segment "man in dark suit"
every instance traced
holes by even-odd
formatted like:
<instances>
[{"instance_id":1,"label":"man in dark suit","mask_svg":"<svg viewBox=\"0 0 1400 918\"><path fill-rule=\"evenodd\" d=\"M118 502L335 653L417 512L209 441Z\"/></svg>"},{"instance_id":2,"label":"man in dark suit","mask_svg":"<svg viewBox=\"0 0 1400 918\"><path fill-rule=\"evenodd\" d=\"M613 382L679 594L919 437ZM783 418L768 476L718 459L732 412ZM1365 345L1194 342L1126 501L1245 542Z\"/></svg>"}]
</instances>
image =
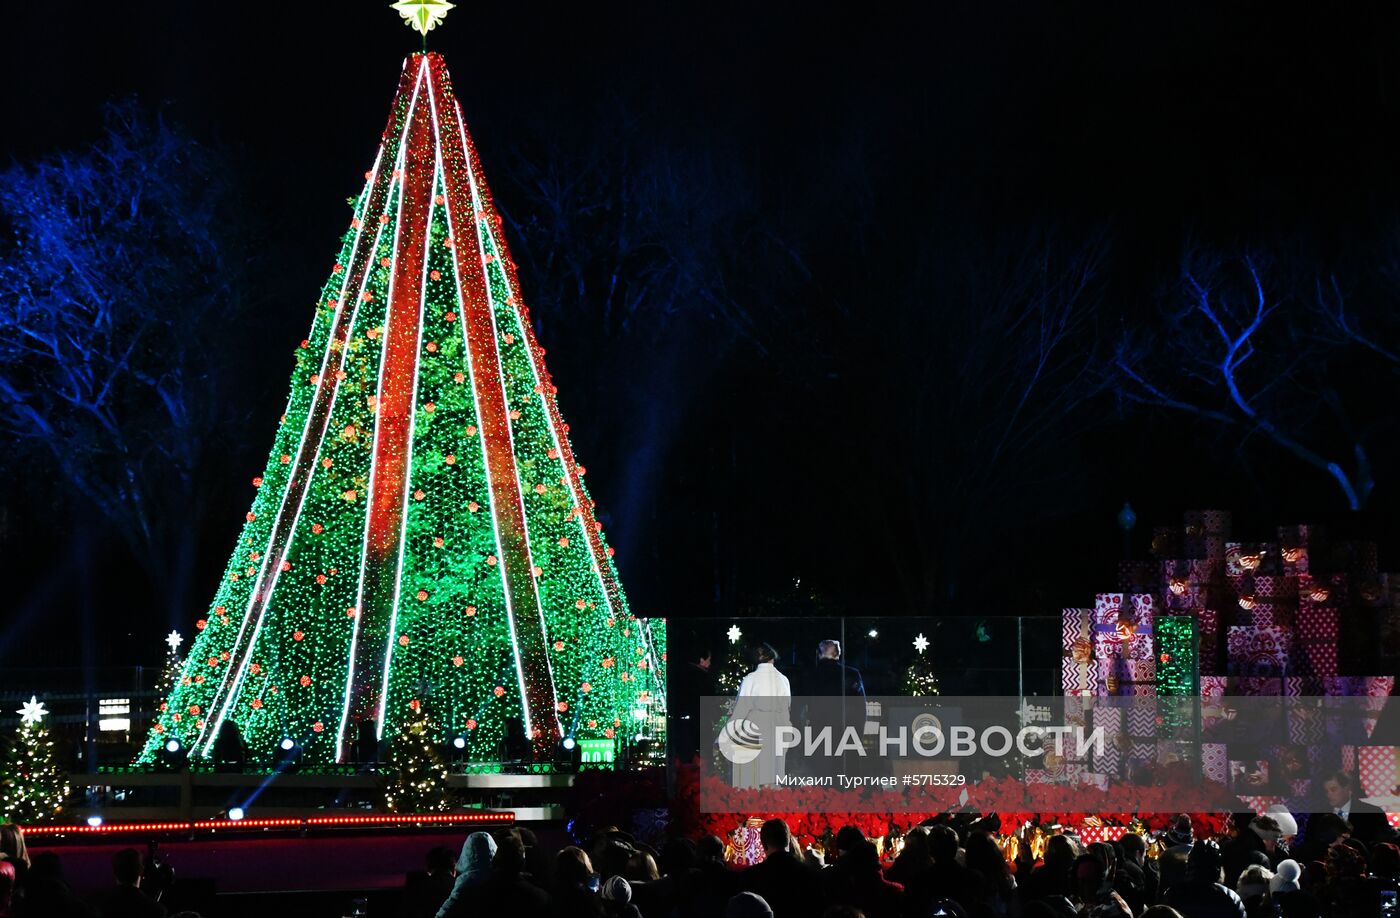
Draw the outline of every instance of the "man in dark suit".
<instances>
[{"instance_id":1,"label":"man in dark suit","mask_svg":"<svg viewBox=\"0 0 1400 918\"><path fill-rule=\"evenodd\" d=\"M833 748L839 748L843 737L852 728L857 736L862 736L866 717L864 685L860 671L843 660L841 642L831 639L818 642L816 661L800 680L800 694L808 696L805 721L814 735L829 729Z\"/></svg>"},{"instance_id":2,"label":"man in dark suit","mask_svg":"<svg viewBox=\"0 0 1400 918\"><path fill-rule=\"evenodd\" d=\"M1353 778L1343 771L1335 771L1324 780L1323 787L1328 809L1351 824L1353 837L1368 845L1374 843L1379 836L1388 834L1389 824L1381 808L1363 801L1355 796Z\"/></svg>"},{"instance_id":3,"label":"man in dark suit","mask_svg":"<svg viewBox=\"0 0 1400 918\"><path fill-rule=\"evenodd\" d=\"M860 671L842 660L842 649L839 641L828 639L818 643L816 662L812 670L809 684L803 687L805 694L827 696L841 696L857 699L863 704L865 697L865 689Z\"/></svg>"}]
</instances>

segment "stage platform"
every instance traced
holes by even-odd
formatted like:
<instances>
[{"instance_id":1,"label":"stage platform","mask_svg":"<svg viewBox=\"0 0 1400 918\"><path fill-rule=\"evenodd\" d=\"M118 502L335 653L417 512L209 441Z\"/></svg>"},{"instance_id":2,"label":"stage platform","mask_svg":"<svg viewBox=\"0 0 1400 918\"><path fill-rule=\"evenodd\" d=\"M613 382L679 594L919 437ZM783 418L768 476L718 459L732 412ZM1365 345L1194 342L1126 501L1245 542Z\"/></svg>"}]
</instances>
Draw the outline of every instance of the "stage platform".
<instances>
[{"instance_id":1,"label":"stage platform","mask_svg":"<svg viewBox=\"0 0 1400 918\"><path fill-rule=\"evenodd\" d=\"M111 822L193 822L218 818L234 807L242 808L249 819L266 819L370 815L385 779L374 773L307 773L299 772L231 773L191 770L175 771L122 770L70 776L77 804L67 812L73 822L81 823L91 816ZM497 772L451 774L447 784L457 791L466 810L510 812L520 822L547 823L564 820L564 800L577 777L572 773L526 774Z\"/></svg>"}]
</instances>

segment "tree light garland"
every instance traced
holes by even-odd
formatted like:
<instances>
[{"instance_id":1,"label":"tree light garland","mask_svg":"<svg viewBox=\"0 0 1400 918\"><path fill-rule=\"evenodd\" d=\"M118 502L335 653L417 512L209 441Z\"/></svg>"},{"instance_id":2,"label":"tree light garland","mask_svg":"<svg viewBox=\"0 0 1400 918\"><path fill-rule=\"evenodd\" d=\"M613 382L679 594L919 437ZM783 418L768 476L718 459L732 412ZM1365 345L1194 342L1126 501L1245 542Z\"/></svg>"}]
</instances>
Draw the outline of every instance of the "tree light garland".
<instances>
[{"instance_id":1,"label":"tree light garland","mask_svg":"<svg viewBox=\"0 0 1400 918\"><path fill-rule=\"evenodd\" d=\"M562 419L489 192L440 55L423 53L406 61L384 139L316 309L311 331L295 350L291 394L228 567L138 761L151 764L172 736L198 757L208 756L224 721L235 723L254 758L267 758L281 737L295 737L308 764L344 761L365 722L380 736L396 737L426 702L433 710L435 740L467 733L469 761L492 761L512 721L521 721L540 758L563 736L602 740L635 709L665 713L665 622L631 616Z\"/></svg>"}]
</instances>

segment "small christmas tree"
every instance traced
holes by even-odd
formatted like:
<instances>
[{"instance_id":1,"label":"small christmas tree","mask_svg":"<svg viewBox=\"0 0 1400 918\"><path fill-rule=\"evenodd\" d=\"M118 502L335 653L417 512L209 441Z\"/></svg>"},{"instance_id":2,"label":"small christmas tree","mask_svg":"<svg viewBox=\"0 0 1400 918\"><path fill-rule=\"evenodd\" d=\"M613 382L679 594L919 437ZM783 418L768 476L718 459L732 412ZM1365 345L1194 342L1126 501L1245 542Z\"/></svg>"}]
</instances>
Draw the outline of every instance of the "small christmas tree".
<instances>
[{"instance_id":1,"label":"small christmas tree","mask_svg":"<svg viewBox=\"0 0 1400 918\"><path fill-rule=\"evenodd\" d=\"M183 640L182 636L176 631L172 630L165 640L168 649L162 669L156 685L156 693L158 700L155 715L157 720L164 709L163 700L168 697L179 681L184 661L179 652L179 647Z\"/></svg>"},{"instance_id":2,"label":"small christmas tree","mask_svg":"<svg viewBox=\"0 0 1400 918\"><path fill-rule=\"evenodd\" d=\"M421 705L415 703L414 715L391 744L388 759L388 780L384 793L384 806L389 812L404 813L446 812L456 807L456 795L448 785L448 767L437 747L436 729Z\"/></svg>"},{"instance_id":3,"label":"small christmas tree","mask_svg":"<svg viewBox=\"0 0 1400 918\"><path fill-rule=\"evenodd\" d=\"M902 690L904 694L914 697L935 696L939 694L939 683L932 664L924 654L930 643L921 632L913 642L918 655L914 662L905 671L902 681Z\"/></svg>"},{"instance_id":4,"label":"small christmas tree","mask_svg":"<svg viewBox=\"0 0 1400 918\"><path fill-rule=\"evenodd\" d=\"M70 790L68 779L57 758L54 743L42 721L47 712L34 695L19 711L21 722L17 735L4 758L3 769L0 773L0 822L31 824L48 819L60 812Z\"/></svg>"}]
</instances>

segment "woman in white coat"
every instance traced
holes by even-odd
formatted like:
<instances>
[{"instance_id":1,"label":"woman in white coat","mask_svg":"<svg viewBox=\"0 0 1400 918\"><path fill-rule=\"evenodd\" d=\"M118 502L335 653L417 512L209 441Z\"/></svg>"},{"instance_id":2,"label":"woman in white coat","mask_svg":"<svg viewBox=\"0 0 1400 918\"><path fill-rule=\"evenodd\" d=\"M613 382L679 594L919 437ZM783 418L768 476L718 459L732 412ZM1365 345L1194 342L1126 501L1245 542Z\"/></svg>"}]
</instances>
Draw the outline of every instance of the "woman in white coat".
<instances>
[{"instance_id":1,"label":"woman in white coat","mask_svg":"<svg viewBox=\"0 0 1400 918\"><path fill-rule=\"evenodd\" d=\"M789 680L775 667L776 653L768 644L759 644L755 651L756 667L742 679L726 730L733 742L733 754L726 752L733 764L732 783L735 788L756 788L776 784L778 775L783 773L783 757L777 747L777 730L790 725L791 690Z\"/></svg>"}]
</instances>

